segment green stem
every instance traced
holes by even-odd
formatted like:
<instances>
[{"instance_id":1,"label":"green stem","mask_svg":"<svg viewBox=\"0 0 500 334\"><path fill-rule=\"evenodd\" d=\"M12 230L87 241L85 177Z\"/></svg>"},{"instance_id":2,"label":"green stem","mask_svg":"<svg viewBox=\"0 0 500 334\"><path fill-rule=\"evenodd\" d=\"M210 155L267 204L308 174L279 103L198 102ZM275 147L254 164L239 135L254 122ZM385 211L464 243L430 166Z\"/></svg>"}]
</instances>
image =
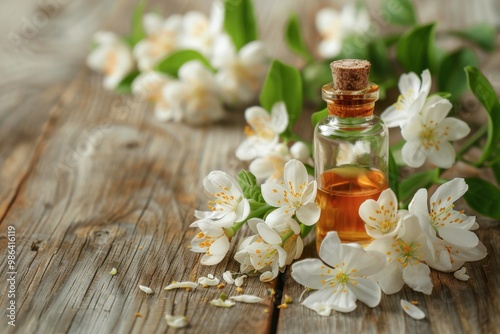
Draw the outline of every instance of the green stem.
<instances>
[{"instance_id":1,"label":"green stem","mask_svg":"<svg viewBox=\"0 0 500 334\"><path fill-rule=\"evenodd\" d=\"M469 149L479 141L483 136L487 132L488 126L487 124L484 124L481 128L474 133L464 144L457 152L456 157L457 155L457 160L462 160L462 155L466 153Z\"/></svg>"},{"instance_id":2,"label":"green stem","mask_svg":"<svg viewBox=\"0 0 500 334\"><path fill-rule=\"evenodd\" d=\"M232 226L230 228L226 228L225 231L226 235L230 238L232 238L236 233L249 219L256 218L263 218L264 216L269 210L273 209L275 208L267 204L266 204L261 207L255 210L252 210L247 218L241 222L236 223Z\"/></svg>"}]
</instances>

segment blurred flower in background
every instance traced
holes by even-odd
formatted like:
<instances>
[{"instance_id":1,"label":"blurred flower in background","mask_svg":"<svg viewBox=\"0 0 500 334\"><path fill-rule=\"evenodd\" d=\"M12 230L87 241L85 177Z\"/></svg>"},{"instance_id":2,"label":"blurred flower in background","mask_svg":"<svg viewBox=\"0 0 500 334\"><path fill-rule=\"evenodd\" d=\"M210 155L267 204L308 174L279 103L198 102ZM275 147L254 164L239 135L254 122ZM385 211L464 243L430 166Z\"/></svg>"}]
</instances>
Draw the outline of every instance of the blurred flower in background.
<instances>
[{"instance_id":1,"label":"blurred flower in background","mask_svg":"<svg viewBox=\"0 0 500 334\"><path fill-rule=\"evenodd\" d=\"M370 17L368 11L363 7L358 7L351 2L344 5L340 11L329 7L321 9L316 15L316 27L321 39L317 50L320 56L324 58L331 58L336 56L340 53L344 39L348 36L354 34L361 34L367 31L370 26Z\"/></svg>"}]
</instances>

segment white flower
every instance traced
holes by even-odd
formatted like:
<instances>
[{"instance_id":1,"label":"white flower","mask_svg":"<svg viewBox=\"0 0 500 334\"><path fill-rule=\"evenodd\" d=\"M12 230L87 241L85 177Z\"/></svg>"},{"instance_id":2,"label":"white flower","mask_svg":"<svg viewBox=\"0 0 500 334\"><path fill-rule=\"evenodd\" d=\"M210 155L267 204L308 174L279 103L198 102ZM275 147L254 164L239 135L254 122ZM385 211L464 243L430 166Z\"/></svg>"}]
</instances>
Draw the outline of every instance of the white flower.
<instances>
[{"instance_id":1,"label":"white flower","mask_svg":"<svg viewBox=\"0 0 500 334\"><path fill-rule=\"evenodd\" d=\"M87 65L93 70L104 73L104 87L107 89L115 89L118 85L134 68L134 63L131 51L128 45L118 36L110 32L97 32L93 39L96 44L95 50L94 48L87 58Z\"/></svg>"},{"instance_id":2,"label":"white flower","mask_svg":"<svg viewBox=\"0 0 500 334\"><path fill-rule=\"evenodd\" d=\"M370 142L366 141L357 141L354 145L348 142L340 142L339 149L336 158L336 165L339 166L347 164L363 164L363 159L367 160L366 159L369 155L371 151Z\"/></svg>"},{"instance_id":3,"label":"white flower","mask_svg":"<svg viewBox=\"0 0 500 334\"><path fill-rule=\"evenodd\" d=\"M170 101L172 106L174 115L181 115L180 119L189 124L197 125L206 124L220 119L224 116L224 111L219 96L219 92L212 72L205 67L200 61L195 60L187 62L180 67L178 73L179 80L174 81L164 87L163 92L163 96L166 101Z\"/></svg>"},{"instance_id":4,"label":"white flower","mask_svg":"<svg viewBox=\"0 0 500 334\"><path fill-rule=\"evenodd\" d=\"M225 233L223 228L214 225L208 220L203 221L198 221L190 225L190 227L198 227L202 230L192 239L190 250L199 253L205 253L201 259L201 264L206 265L214 265L220 263L224 258L229 250L230 241Z\"/></svg>"},{"instance_id":5,"label":"white flower","mask_svg":"<svg viewBox=\"0 0 500 334\"><path fill-rule=\"evenodd\" d=\"M260 303L264 301L264 299L254 295L241 295L237 296L234 296L228 297L232 300L240 302L249 303Z\"/></svg>"},{"instance_id":6,"label":"white flower","mask_svg":"<svg viewBox=\"0 0 500 334\"><path fill-rule=\"evenodd\" d=\"M318 53L324 58L330 58L339 54L342 48L342 43L345 37L352 34L362 34L369 29L370 23L369 14L365 8L357 9L354 3L349 3L344 6L340 12L332 8L325 8L320 10L316 16L316 27L322 38L322 40L318 46Z\"/></svg>"},{"instance_id":7,"label":"white flower","mask_svg":"<svg viewBox=\"0 0 500 334\"><path fill-rule=\"evenodd\" d=\"M153 290L150 288L146 286L140 285L139 284L139 289L141 290L147 294L153 294Z\"/></svg>"},{"instance_id":8,"label":"white flower","mask_svg":"<svg viewBox=\"0 0 500 334\"><path fill-rule=\"evenodd\" d=\"M416 306L409 302L405 300L401 299L400 303L405 313L409 315L411 317L417 320L420 320L425 318L425 313Z\"/></svg>"},{"instance_id":9,"label":"white flower","mask_svg":"<svg viewBox=\"0 0 500 334\"><path fill-rule=\"evenodd\" d=\"M145 15L143 19L144 28L146 33L146 38L138 42L134 47L133 53L138 62L138 66L141 71L148 71L153 70L154 66L157 64L170 53L179 48L179 35L182 29L182 16L178 15L173 15L164 21L159 15L150 13Z\"/></svg>"},{"instance_id":10,"label":"white flower","mask_svg":"<svg viewBox=\"0 0 500 334\"><path fill-rule=\"evenodd\" d=\"M174 328L182 328L187 326L189 322L188 323L188 319L184 316L181 315L175 316L167 314L166 313L165 317L168 326Z\"/></svg>"},{"instance_id":11,"label":"white flower","mask_svg":"<svg viewBox=\"0 0 500 334\"><path fill-rule=\"evenodd\" d=\"M236 157L241 160L251 160L259 156L263 156L272 150L278 143L280 134L285 131L288 125L288 113L284 102L278 102L273 105L270 115L264 108L258 106L254 106L246 109L245 114L246 121L250 125L245 130L248 138L240 144L236 151Z\"/></svg>"},{"instance_id":12,"label":"white flower","mask_svg":"<svg viewBox=\"0 0 500 334\"><path fill-rule=\"evenodd\" d=\"M212 171L209 175L204 178L203 183L205 189L212 197L208 204L210 211L195 211L195 215L199 220L195 222L192 226L199 222L204 222L211 221L213 226L229 228L235 223L244 221L250 212L250 205L237 181L230 175L222 171Z\"/></svg>"},{"instance_id":13,"label":"white flower","mask_svg":"<svg viewBox=\"0 0 500 334\"><path fill-rule=\"evenodd\" d=\"M109 275L113 276L117 274L117 269L116 268L112 268L112 269L109 273Z\"/></svg>"},{"instance_id":14,"label":"white flower","mask_svg":"<svg viewBox=\"0 0 500 334\"><path fill-rule=\"evenodd\" d=\"M455 118L446 117L452 107L451 103L447 100L436 96L428 99L419 114L413 116L404 126L401 132L403 137L406 141L402 149L402 156L404 161L408 166L416 168L423 165L427 157L437 166L443 168L448 168L452 166L455 161L455 151L453 145L449 142L464 138L470 131L469 126L464 122Z\"/></svg>"},{"instance_id":15,"label":"white flower","mask_svg":"<svg viewBox=\"0 0 500 334\"><path fill-rule=\"evenodd\" d=\"M295 214L298 220L302 223L309 226L315 224L319 218L320 214L320 209L315 202L317 190L317 185L316 181L308 182L308 176L306 168L300 161L293 159L286 163L284 170L284 182L281 184L266 183L262 185L262 194L265 201L270 205L278 208L270 213L265 220L272 225L286 220Z\"/></svg>"},{"instance_id":16,"label":"white flower","mask_svg":"<svg viewBox=\"0 0 500 334\"><path fill-rule=\"evenodd\" d=\"M383 255L377 252L366 251L357 245L351 244L341 244L336 232L329 232L321 245L319 255L323 262L318 259L308 259L297 262L292 265L292 277L299 283L309 288L318 290L306 298L302 304L321 315L328 316L332 310L343 312L353 311L356 307L356 300L358 299L370 307L374 307L379 304L381 297L380 288L376 282L366 277L377 273L385 267L385 260Z\"/></svg>"},{"instance_id":17,"label":"white flower","mask_svg":"<svg viewBox=\"0 0 500 334\"><path fill-rule=\"evenodd\" d=\"M291 156L288 148L284 143L279 143L270 151L265 155L257 158L251 162L249 166L249 170L259 181L263 181L266 183L279 183L283 182L283 177L284 167L287 162L291 159Z\"/></svg>"},{"instance_id":18,"label":"white flower","mask_svg":"<svg viewBox=\"0 0 500 334\"><path fill-rule=\"evenodd\" d=\"M188 281L183 281L185 282L174 282L165 287L164 289L167 290L179 289L180 288L193 289L197 287L198 285L197 283Z\"/></svg>"},{"instance_id":19,"label":"white flower","mask_svg":"<svg viewBox=\"0 0 500 334\"><path fill-rule=\"evenodd\" d=\"M385 236L393 236L397 234L401 226L403 218L408 214L407 211L402 210L398 211L398 201L394 192L390 189L385 189L380 195L377 201L369 199L362 203L359 209L359 214L361 218L365 223L366 232L373 238L379 238Z\"/></svg>"},{"instance_id":20,"label":"white flower","mask_svg":"<svg viewBox=\"0 0 500 334\"><path fill-rule=\"evenodd\" d=\"M200 284L203 286L217 286L220 282L220 280L212 275L213 274L208 274L207 277L199 277L198 282L198 284Z\"/></svg>"},{"instance_id":21,"label":"white flower","mask_svg":"<svg viewBox=\"0 0 500 334\"><path fill-rule=\"evenodd\" d=\"M438 237L455 246L461 248L473 248L477 246L479 242L478 236L469 230L476 225L474 216L466 216L463 211L458 211L454 210L454 202L464 195L468 188L468 186L462 178L455 178L439 187L430 198L430 207L428 210L427 199L427 191L424 187L416 192L409 206L409 211L418 217L421 226L426 235L430 238L432 242L436 241Z\"/></svg>"},{"instance_id":22,"label":"white flower","mask_svg":"<svg viewBox=\"0 0 500 334\"><path fill-rule=\"evenodd\" d=\"M462 281L468 281L470 277L467 273L466 275L466 269L467 268L463 267L462 268L454 272L454 277Z\"/></svg>"},{"instance_id":23,"label":"white flower","mask_svg":"<svg viewBox=\"0 0 500 334\"><path fill-rule=\"evenodd\" d=\"M430 294L433 286L430 276L430 268L424 263L424 259L429 258L430 251L425 236L422 231L416 217L412 215L407 215L397 236L387 236L374 240L366 249L377 251L387 256L388 264L382 271L372 276L377 280L384 293L388 294L392 294L401 290L405 283L412 289L426 294Z\"/></svg>"},{"instance_id":24,"label":"white flower","mask_svg":"<svg viewBox=\"0 0 500 334\"><path fill-rule=\"evenodd\" d=\"M239 250L235 255L235 259L242 264L242 272L255 271L261 272L260 281L267 282L277 277L279 269L285 266L287 258L287 253L282 247L282 240L279 234L260 219L249 219L248 224L251 229L258 232L258 235L250 237L244 240L240 246Z\"/></svg>"},{"instance_id":25,"label":"white flower","mask_svg":"<svg viewBox=\"0 0 500 334\"><path fill-rule=\"evenodd\" d=\"M167 121L171 120L178 121L183 117L175 108L172 108L171 102L164 99L163 92L162 94L164 88L168 83L174 81L171 77L159 72L151 71L149 72L142 72L136 77L132 83L132 93L137 96L143 99L148 100L153 102L155 106L154 108L155 116L159 121Z\"/></svg>"},{"instance_id":26,"label":"white flower","mask_svg":"<svg viewBox=\"0 0 500 334\"><path fill-rule=\"evenodd\" d=\"M216 79L221 88L223 96L225 102L231 105L243 104L251 102L256 98L261 88L266 76L269 62L263 42L259 41L254 41L250 42L244 46L237 52L235 47L228 35L221 35L215 43L212 63L218 70Z\"/></svg>"},{"instance_id":27,"label":"white flower","mask_svg":"<svg viewBox=\"0 0 500 334\"><path fill-rule=\"evenodd\" d=\"M387 108L380 116L389 128L400 126L402 128L408 121L412 117L417 115L422 109L429 93L431 86L431 76L429 70L427 69L422 72L422 80L413 72L401 75L398 85L399 90L401 94L395 104Z\"/></svg>"},{"instance_id":28,"label":"white flower","mask_svg":"<svg viewBox=\"0 0 500 334\"><path fill-rule=\"evenodd\" d=\"M179 40L183 48L197 50L206 56L210 57L214 51L214 44L218 36L222 34L224 14L224 4L220 1L214 1L211 10L210 19L203 13L195 11L192 11L185 14L182 21L182 38Z\"/></svg>"}]
</instances>

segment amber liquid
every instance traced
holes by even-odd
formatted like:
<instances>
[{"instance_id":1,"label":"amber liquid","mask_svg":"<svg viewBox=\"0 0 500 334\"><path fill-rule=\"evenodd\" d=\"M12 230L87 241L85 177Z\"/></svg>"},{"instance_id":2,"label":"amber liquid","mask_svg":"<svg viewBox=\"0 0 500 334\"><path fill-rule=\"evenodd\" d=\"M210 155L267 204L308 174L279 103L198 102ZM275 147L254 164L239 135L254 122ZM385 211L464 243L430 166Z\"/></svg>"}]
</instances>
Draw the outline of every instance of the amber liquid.
<instances>
[{"instance_id":1,"label":"amber liquid","mask_svg":"<svg viewBox=\"0 0 500 334\"><path fill-rule=\"evenodd\" d=\"M337 231L339 237L342 242L355 242L363 245L371 241L365 230L365 224L359 216L359 207L366 199L372 199L377 200L381 192L387 188L387 180L385 176L381 171L357 166L342 166L326 171L320 176L319 185L316 201L321 209L321 215L316 227L316 244L318 252L321 242L329 231Z\"/></svg>"}]
</instances>

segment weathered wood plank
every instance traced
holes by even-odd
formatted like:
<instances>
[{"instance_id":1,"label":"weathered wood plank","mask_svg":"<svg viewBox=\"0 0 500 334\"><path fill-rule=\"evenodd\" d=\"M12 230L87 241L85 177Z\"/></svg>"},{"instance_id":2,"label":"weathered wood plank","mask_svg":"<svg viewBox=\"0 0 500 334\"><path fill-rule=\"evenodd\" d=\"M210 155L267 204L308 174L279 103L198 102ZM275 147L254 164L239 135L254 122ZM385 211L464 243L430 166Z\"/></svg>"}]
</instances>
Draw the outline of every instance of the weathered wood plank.
<instances>
[{"instance_id":1,"label":"weathered wood plank","mask_svg":"<svg viewBox=\"0 0 500 334\"><path fill-rule=\"evenodd\" d=\"M215 309L205 303L221 293L216 288L191 291L165 292L160 289L172 281L190 280L209 273L220 275L227 269L237 270L236 264L225 261L214 268L201 267L196 262L199 257L185 247L197 231L187 228L193 220L192 211L203 203L201 180L210 170L221 169L234 173L239 164L234 157L235 145L242 140L243 115L233 115L227 122L211 128L190 128L177 124L168 124L162 127L153 122L145 104L135 102L131 97L119 97L100 88L100 77L83 71L64 95L51 117L51 121L36 152L36 164L19 191L1 226L3 233L10 224L16 227L18 258L18 330L29 332L101 331L106 332L165 330L167 325L163 318L166 312L183 313L191 319L194 329L203 327L238 330L248 327L248 313L253 323L259 323L257 331L264 332L269 328L272 311L264 313L271 305L238 305L230 310ZM262 296L265 291L258 280L251 280L245 290ZM137 288L138 283L149 286L157 292L150 297ZM119 274L113 277L107 273L115 266ZM3 263L0 270L7 270Z\"/></svg>"}]
</instances>

